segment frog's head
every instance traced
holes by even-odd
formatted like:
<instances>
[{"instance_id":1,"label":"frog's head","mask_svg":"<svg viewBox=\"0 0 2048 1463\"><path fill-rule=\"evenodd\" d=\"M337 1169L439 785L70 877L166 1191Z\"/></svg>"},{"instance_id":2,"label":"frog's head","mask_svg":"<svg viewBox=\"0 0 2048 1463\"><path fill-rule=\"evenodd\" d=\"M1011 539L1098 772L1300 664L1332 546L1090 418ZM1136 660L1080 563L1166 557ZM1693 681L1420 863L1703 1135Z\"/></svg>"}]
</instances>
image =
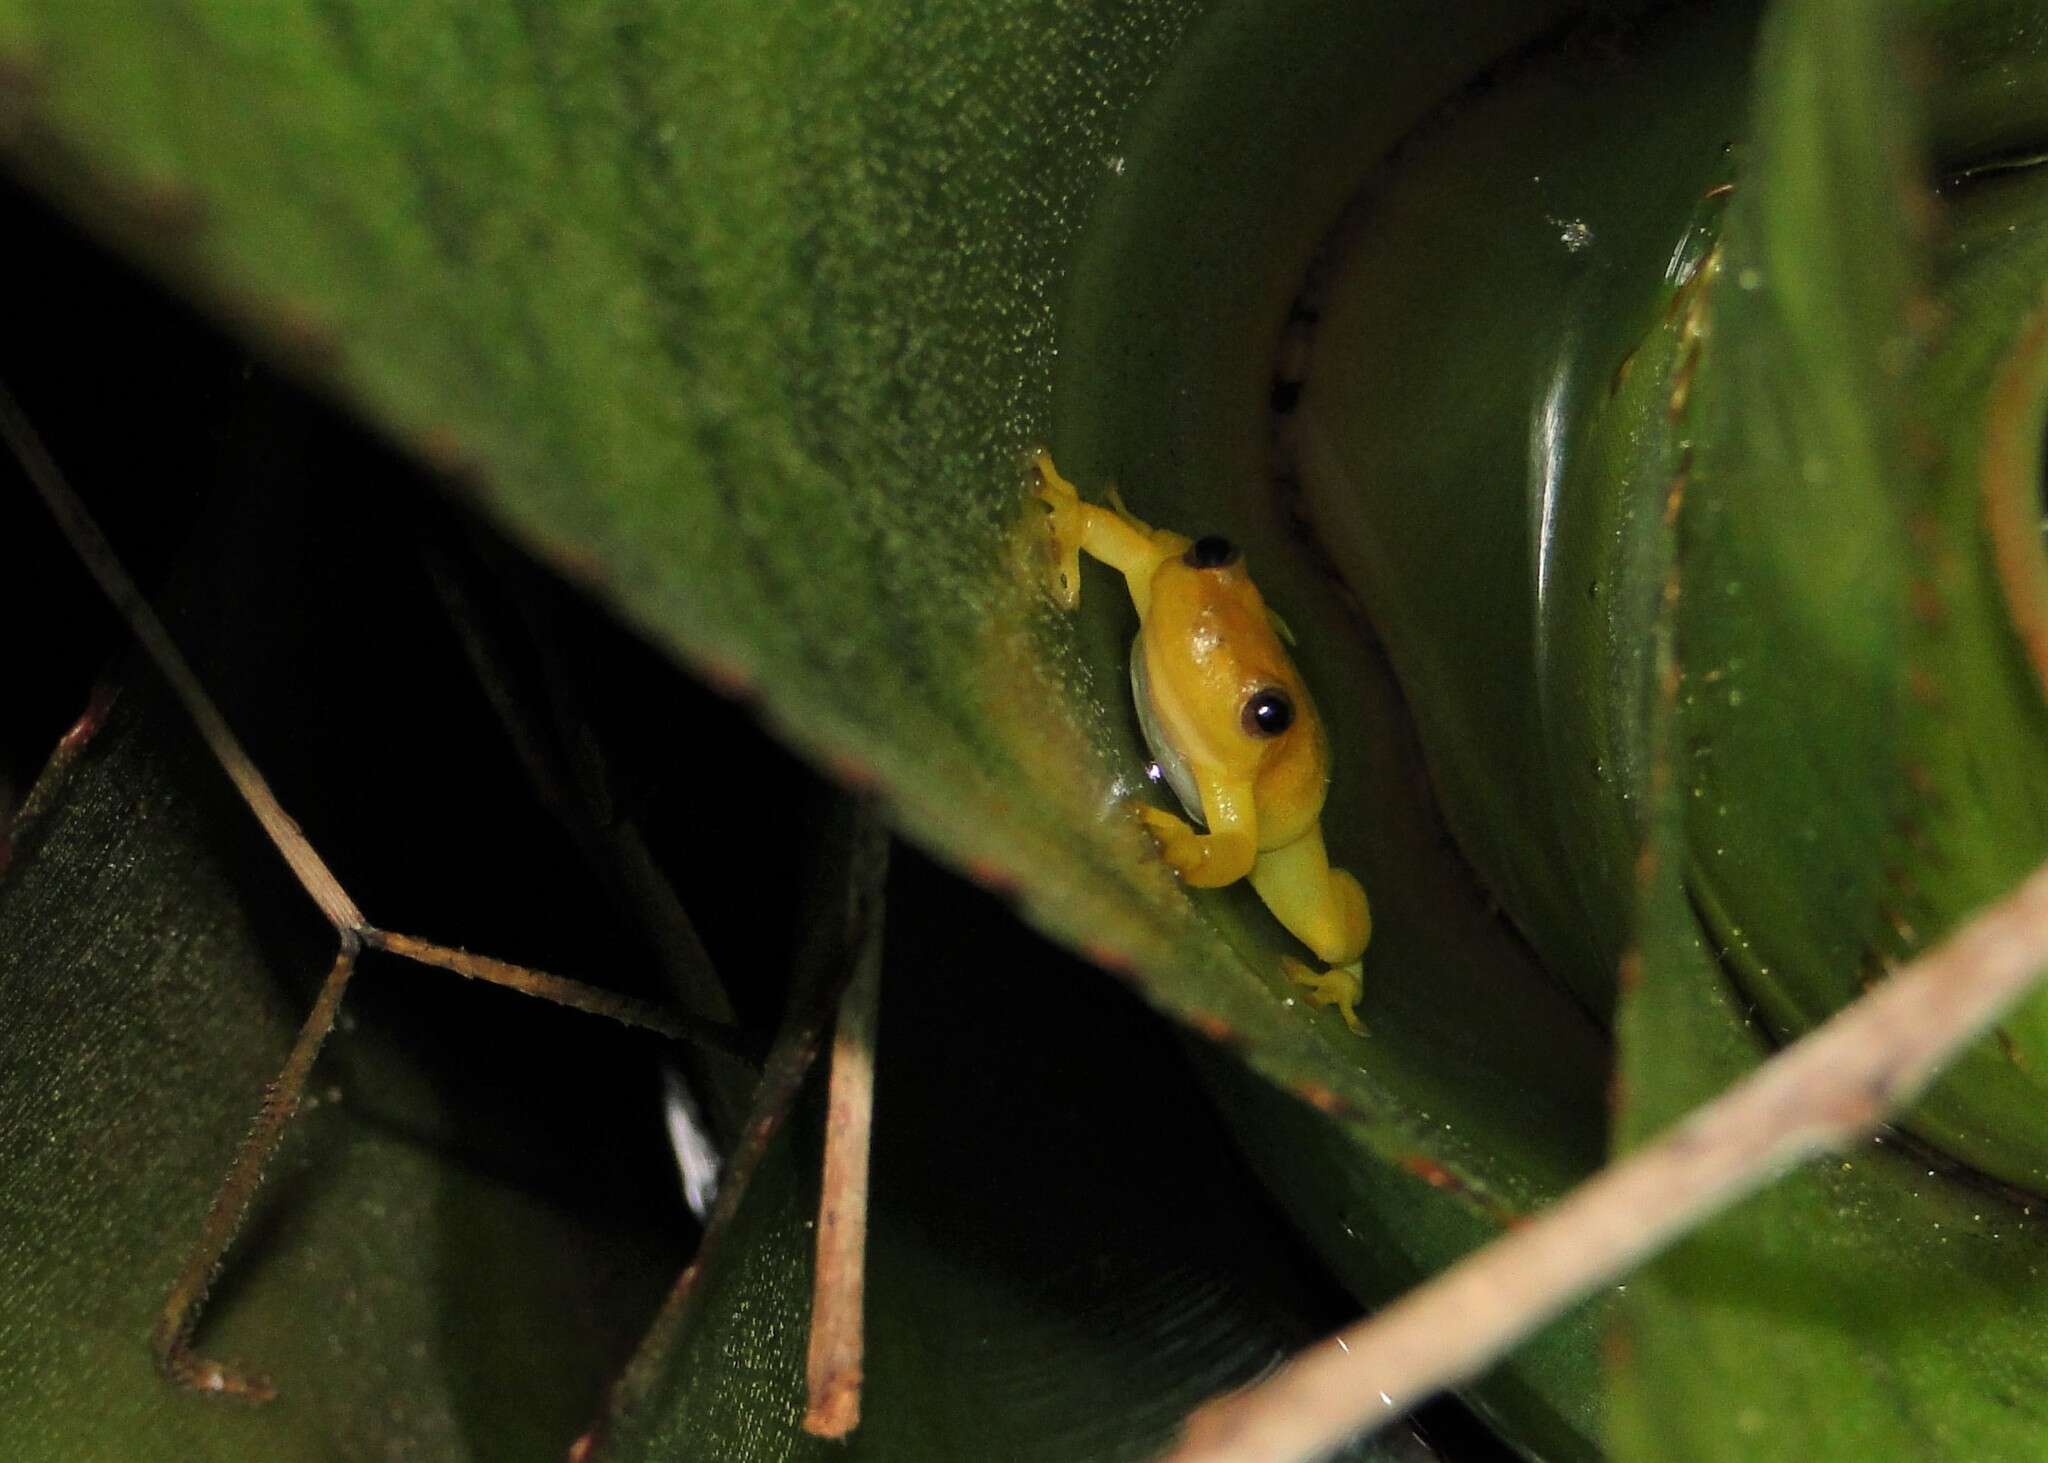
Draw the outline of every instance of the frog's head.
<instances>
[{"instance_id":1,"label":"frog's head","mask_svg":"<svg viewBox=\"0 0 2048 1463\"><path fill-rule=\"evenodd\" d=\"M1213 535L1193 541L1180 555L1163 560L1153 573L1140 640L1144 664L1141 713L1149 736L1179 758L1198 783L1205 775L1253 785L1262 847L1278 846L1305 831L1319 816L1327 786L1328 746L1316 708L1235 545Z\"/></svg>"}]
</instances>

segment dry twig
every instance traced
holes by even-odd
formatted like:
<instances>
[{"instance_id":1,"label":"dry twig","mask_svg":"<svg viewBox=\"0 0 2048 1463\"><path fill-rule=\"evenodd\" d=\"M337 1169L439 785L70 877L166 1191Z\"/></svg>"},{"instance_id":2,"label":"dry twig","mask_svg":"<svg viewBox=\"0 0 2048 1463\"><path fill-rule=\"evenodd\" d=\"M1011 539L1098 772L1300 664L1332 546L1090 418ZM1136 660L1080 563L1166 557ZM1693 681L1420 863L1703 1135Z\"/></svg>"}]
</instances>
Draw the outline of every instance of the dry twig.
<instances>
[{"instance_id":1,"label":"dry twig","mask_svg":"<svg viewBox=\"0 0 2048 1463\"><path fill-rule=\"evenodd\" d=\"M833 1049L807 1366L808 1405L803 1424L807 1433L835 1440L845 1438L859 1424L864 1352L863 1306L874 1079L874 1052L879 1000L880 948L878 941L861 952L861 964L841 1000Z\"/></svg>"},{"instance_id":2,"label":"dry twig","mask_svg":"<svg viewBox=\"0 0 2048 1463\"><path fill-rule=\"evenodd\" d=\"M591 985L379 929L370 923L283 807L100 529L61 472L10 392L0 385L0 431L71 544L181 702L206 744L298 881L337 933L336 961L209 1208L192 1251L173 1285L150 1338L158 1367L171 1381L203 1391L259 1401L275 1396L267 1379L199 1356L190 1347L205 1301L299 1102L364 947L507 987L668 1036L684 1036L735 1054L750 1052L741 1034L718 1023L671 1013Z\"/></svg>"},{"instance_id":3,"label":"dry twig","mask_svg":"<svg viewBox=\"0 0 2048 1463\"><path fill-rule=\"evenodd\" d=\"M1945 1061L2030 992L2048 971L2048 863L1933 952L1918 959L1650 1144L1603 1170L1533 1222L1518 1228L1379 1313L1300 1353L1273 1377L1195 1411L1168 1463L1305 1463L1480 1372L1513 1345L1602 1284L1626 1272L1709 1217L1762 1188L1802 1160L1855 1140L1921 1091Z\"/></svg>"}]
</instances>

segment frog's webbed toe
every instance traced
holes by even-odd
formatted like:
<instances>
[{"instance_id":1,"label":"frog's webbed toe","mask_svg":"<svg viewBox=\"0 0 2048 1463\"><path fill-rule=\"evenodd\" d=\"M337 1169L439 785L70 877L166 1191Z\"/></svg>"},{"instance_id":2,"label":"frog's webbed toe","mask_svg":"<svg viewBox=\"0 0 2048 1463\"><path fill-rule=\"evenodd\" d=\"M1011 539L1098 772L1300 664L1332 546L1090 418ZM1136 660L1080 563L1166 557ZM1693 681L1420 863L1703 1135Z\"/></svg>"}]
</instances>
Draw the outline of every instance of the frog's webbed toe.
<instances>
[{"instance_id":1,"label":"frog's webbed toe","mask_svg":"<svg viewBox=\"0 0 2048 1463\"><path fill-rule=\"evenodd\" d=\"M1366 1029L1356 1012L1363 994L1362 967L1356 963L1331 967L1319 972L1293 957L1283 957L1283 967L1290 979L1303 989L1312 1004L1335 1007L1349 1029L1356 1035L1366 1035Z\"/></svg>"},{"instance_id":2,"label":"frog's webbed toe","mask_svg":"<svg viewBox=\"0 0 2048 1463\"><path fill-rule=\"evenodd\" d=\"M1058 472L1049 453L1041 448L1032 454L1031 465L1040 480L1035 496L1047 509L1048 559L1046 586L1049 595L1063 610L1077 608L1081 587L1080 557L1086 534L1086 510L1075 486Z\"/></svg>"}]
</instances>

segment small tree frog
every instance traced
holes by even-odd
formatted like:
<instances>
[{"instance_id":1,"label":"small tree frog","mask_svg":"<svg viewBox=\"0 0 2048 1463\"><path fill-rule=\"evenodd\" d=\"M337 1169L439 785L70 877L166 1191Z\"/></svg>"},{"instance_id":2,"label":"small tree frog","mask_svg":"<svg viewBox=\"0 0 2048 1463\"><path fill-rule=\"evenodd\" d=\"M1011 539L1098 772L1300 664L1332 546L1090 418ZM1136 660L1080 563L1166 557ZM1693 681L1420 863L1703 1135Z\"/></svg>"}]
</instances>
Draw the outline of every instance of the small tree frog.
<instances>
[{"instance_id":1,"label":"small tree frog","mask_svg":"<svg viewBox=\"0 0 2048 1463\"><path fill-rule=\"evenodd\" d=\"M1032 458L1049 518L1052 553L1049 593L1063 609L1078 606L1082 551L1124 574L1140 622L1129 660L1138 720L1154 760L1189 818L1139 803L1135 810L1180 878L1191 887L1221 887L1247 877L1272 914L1329 968L1319 972L1290 958L1287 971L1317 1004L1336 1006L1352 1031L1363 1032L1355 1010L1362 993L1361 960L1372 924L1364 891L1353 874L1330 867L1320 823L1328 786L1329 744L1309 693L1282 642L1292 636L1265 604L1234 544L1215 536L1193 539L1142 523L1110 491L1111 508L1090 506L1041 449Z\"/></svg>"}]
</instances>

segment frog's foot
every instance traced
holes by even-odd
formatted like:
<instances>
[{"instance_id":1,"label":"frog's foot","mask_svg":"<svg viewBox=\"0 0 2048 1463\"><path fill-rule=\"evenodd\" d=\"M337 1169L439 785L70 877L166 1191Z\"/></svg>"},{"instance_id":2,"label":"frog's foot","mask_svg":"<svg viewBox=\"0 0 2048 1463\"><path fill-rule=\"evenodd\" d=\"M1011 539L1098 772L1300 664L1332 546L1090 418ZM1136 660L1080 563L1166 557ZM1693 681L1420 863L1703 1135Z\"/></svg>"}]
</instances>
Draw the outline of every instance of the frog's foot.
<instances>
[{"instance_id":1,"label":"frog's foot","mask_svg":"<svg viewBox=\"0 0 2048 1463\"><path fill-rule=\"evenodd\" d=\"M1174 814L1142 802L1129 804L1141 823L1156 842L1163 858L1182 877L1201 864L1200 837L1185 820Z\"/></svg>"},{"instance_id":2,"label":"frog's foot","mask_svg":"<svg viewBox=\"0 0 2048 1463\"><path fill-rule=\"evenodd\" d=\"M1356 1035L1365 1035L1366 1029L1358 1017L1356 1008L1363 994L1362 971L1359 963L1337 966L1318 972L1298 959L1283 958L1283 967L1291 981L1304 989L1310 1002L1318 1006L1335 1006L1348 1028Z\"/></svg>"},{"instance_id":3,"label":"frog's foot","mask_svg":"<svg viewBox=\"0 0 2048 1463\"><path fill-rule=\"evenodd\" d=\"M1063 609L1072 610L1078 606L1081 585L1080 554L1086 534L1086 510L1074 485L1057 471L1049 451L1041 447L1031 454L1030 464L1040 483L1035 496L1047 508L1050 557L1045 577L1048 595Z\"/></svg>"}]
</instances>

